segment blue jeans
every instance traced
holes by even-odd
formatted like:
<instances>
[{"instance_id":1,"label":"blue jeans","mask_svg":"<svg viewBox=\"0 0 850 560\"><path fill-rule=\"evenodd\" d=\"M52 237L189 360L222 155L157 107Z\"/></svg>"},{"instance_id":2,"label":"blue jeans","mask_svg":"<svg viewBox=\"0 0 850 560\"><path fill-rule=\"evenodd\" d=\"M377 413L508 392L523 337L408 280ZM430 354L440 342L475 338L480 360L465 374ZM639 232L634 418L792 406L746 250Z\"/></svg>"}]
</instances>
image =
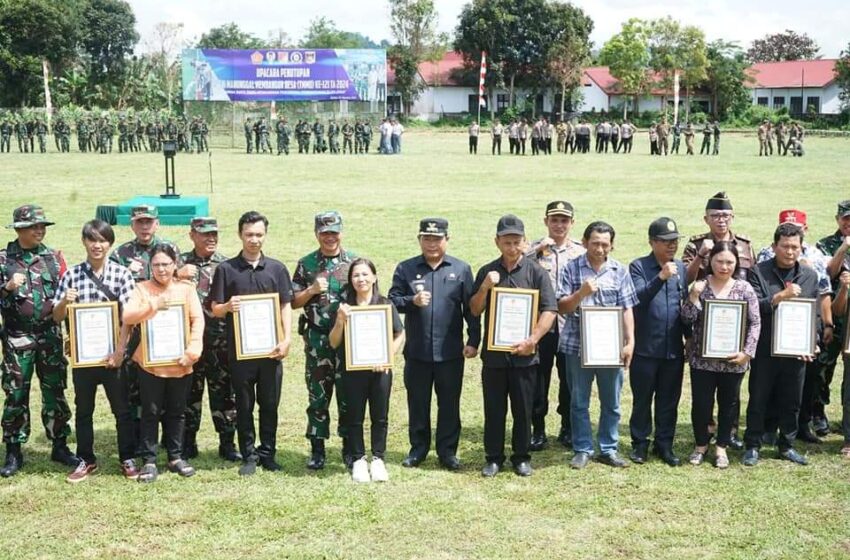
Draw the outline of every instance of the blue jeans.
<instances>
[{"instance_id":1,"label":"blue jeans","mask_svg":"<svg viewBox=\"0 0 850 560\"><path fill-rule=\"evenodd\" d=\"M567 367L571 396L570 412L572 432L573 448L576 453L582 452L592 454L594 449L592 428L589 411L589 405L593 381L596 379L600 405L600 415L597 436L601 453L605 455L616 453L618 445L618 426L621 415L620 406L620 395L623 383L624 373L622 368L582 368L580 356L567 354Z\"/></svg>"}]
</instances>

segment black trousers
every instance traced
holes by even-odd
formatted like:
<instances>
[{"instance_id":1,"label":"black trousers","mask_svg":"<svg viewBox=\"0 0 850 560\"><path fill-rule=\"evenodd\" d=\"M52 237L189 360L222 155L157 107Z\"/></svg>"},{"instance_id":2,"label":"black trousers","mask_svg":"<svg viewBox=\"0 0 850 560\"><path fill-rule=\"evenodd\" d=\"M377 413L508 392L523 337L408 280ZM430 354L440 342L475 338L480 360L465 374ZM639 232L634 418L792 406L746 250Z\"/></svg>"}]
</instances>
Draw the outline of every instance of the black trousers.
<instances>
[{"instance_id":1,"label":"black trousers","mask_svg":"<svg viewBox=\"0 0 850 560\"><path fill-rule=\"evenodd\" d=\"M740 389L744 373L723 373L692 369L691 374L692 404L691 418L696 446L701 447L707 446L710 440L708 427L711 420L715 396L717 400L718 409L717 446L725 448L730 444L733 420L740 398Z\"/></svg>"},{"instance_id":2,"label":"black trousers","mask_svg":"<svg viewBox=\"0 0 850 560\"><path fill-rule=\"evenodd\" d=\"M459 359L441 362L427 362L411 359L405 360L404 381L407 392L407 400L409 416L409 426L410 456L424 458L430 450L431 438L431 406L432 390L436 393L437 403L436 450L440 458L456 455L461 431L460 409L464 364L464 359Z\"/></svg>"},{"instance_id":3,"label":"black trousers","mask_svg":"<svg viewBox=\"0 0 850 560\"><path fill-rule=\"evenodd\" d=\"M559 382L558 403L557 411L561 416L561 429L570 434L570 390L567 382L566 357L563 353L557 352L559 337L557 329L548 333L541 338L538 345L539 363L536 369L536 375L532 409L532 433L538 435L545 435L545 419L548 413L549 403L549 391L553 364L557 369Z\"/></svg>"},{"instance_id":4,"label":"black trousers","mask_svg":"<svg viewBox=\"0 0 850 560\"><path fill-rule=\"evenodd\" d=\"M653 416L652 412L653 402L655 407L655 432L654 445L656 449L672 449L678 417L678 409L682 388L684 364L684 358L672 359L656 359L637 355L633 358L630 368L629 380L633 396L633 406L629 424L633 447L648 445L653 426Z\"/></svg>"},{"instance_id":5,"label":"black trousers","mask_svg":"<svg viewBox=\"0 0 850 560\"><path fill-rule=\"evenodd\" d=\"M495 154L501 155L501 135L493 136L492 143L492 155L497 155Z\"/></svg>"},{"instance_id":6,"label":"black trousers","mask_svg":"<svg viewBox=\"0 0 850 560\"><path fill-rule=\"evenodd\" d=\"M191 384L191 375L175 378L158 377L140 368L139 373L139 384L142 407L141 426L141 441L142 459L144 463L156 463L159 421L161 417L163 422L164 438L169 462L181 459L185 421L185 406Z\"/></svg>"},{"instance_id":7,"label":"black trousers","mask_svg":"<svg viewBox=\"0 0 850 560\"><path fill-rule=\"evenodd\" d=\"M798 425L803 428L807 427L809 423L813 420L815 404L819 397L824 381L824 373L827 366L816 360L806 364L805 375L800 412L798 418Z\"/></svg>"},{"instance_id":8,"label":"black trousers","mask_svg":"<svg viewBox=\"0 0 850 560\"><path fill-rule=\"evenodd\" d=\"M761 448L761 438L765 431L765 424L769 411L774 411L779 421L779 438L776 445L781 451L792 447L798 431L798 421L806 366L805 362L792 358L758 357L752 362L751 373L750 393L747 411L747 426L744 438L747 448Z\"/></svg>"},{"instance_id":9,"label":"black trousers","mask_svg":"<svg viewBox=\"0 0 850 560\"><path fill-rule=\"evenodd\" d=\"M525 155L526 151L526 138L520 138L519 141L519 148L521 151L522 155ZM518 149L518 152L519 154L519 150Z\"/></svg>"},{"instance_id":10,"label":"black trousers","mask_svg":"<svg viewBox=\"0 0 850 560\"><path fill-rule=\"evenodd\" d=\"M120 375L120 369L94 368L74 369L73 374L76 412L75 423L77 438L77 455L87 463L92 464L98 462L93 450L94 444L93 415L95 408L97 387L102 384L116 422L116 430L119 458L122 462L134 458L136 449L136 440L134 427L130 415L125 384Z\"/></svg>"},{"instance_id":11,"label":"black trousers","mask_svg":"<svg viewBox=\"0 0 850 560\"><path fill-rule=\"evenodd\" d=\"M482 371L482 382L484 402L484 444L486 461L502 465L506 458L504 450L507 407L509 398L513 421L511 462L516 465L521 462L530 460L529 446L531 434L531 415L537 366L514 368L494 368L485 366Z\"/></svg>"},{"instance_id":12,"label":"black trousers","mask_svg":"<svg viewBox=\"0 0 850 560\"><path fill-rule=\"evenodd\" d=\"M345 371L342 375L342 388L345 393L348 408L345 421L347 426L349 449L353 460L358 460L366 455L363 426L368 403L370 417L371 447L372 456L383 459L385 454L388 429L388 418L389 402L392 384L392 373L360 371L351 372Z\"/></svg>"},{"instance_id":13,"label":"black trousers","mask_svg":"<svg viewBox=\"0 0 850 560\"><path fill-rule=\"evenodd\" d=\"M283 371L281 361L266 358L250 360L236 361L231 355L231 368L232 382L236 398L237 416L237 432L240 450L245 461L256 461L260 458L274 459L276 451L276 437L278 418L278 408L280 403ZM259 411L259 432L260 446L255 446L256 436L254 421L254 407L256 401Z\"/></svg>"},{"instance_id":14,"label":"black trousers","mask_svg":"<svg viewBox=\"0 0 850 560\"><path fill-rule=\"evenodd\" d=\"M632 148L633 142L633 138L631 137L627 137L629 138L624 138L622 139L622 143L621 145L623 153L630 153Z\"/></svg>"},{"instance_id":15,"label":"black trousers","mask_svg":"<svg viewBox=\"0 0 850 560\"><path fill-rule=\"evenodd\" d=\"M478 138L479 137L471 136L469 138L469 153L472 154L477 154Z\"/></svg>"}]
</instances>

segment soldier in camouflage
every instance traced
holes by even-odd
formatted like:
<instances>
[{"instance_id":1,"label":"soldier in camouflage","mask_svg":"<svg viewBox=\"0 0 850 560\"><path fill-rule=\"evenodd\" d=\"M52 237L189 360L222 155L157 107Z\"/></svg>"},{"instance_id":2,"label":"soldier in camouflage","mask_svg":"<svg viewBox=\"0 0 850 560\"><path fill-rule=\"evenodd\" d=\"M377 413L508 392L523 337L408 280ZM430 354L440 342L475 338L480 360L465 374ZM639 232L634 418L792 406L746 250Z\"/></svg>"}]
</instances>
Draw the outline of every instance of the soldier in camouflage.
<instances>
[{"instance_id":1,"label":"soldier in camouflage","mask_svg":"<svg viewBox=\"0 0 850 560\"><path fill-rule=\"evenodd\" d=\"M68 466L76 466L79 461L66 445L70 430L71 411L64 393L67 382L67 363L63 351L63 343L60 326L52 321L53 297L66 266L62 255L42 244L47 226L51 225L40 206L26 205L14 210L12 228L16 230L17 240L9 242L5 250L0 250L0 311L5 329L0 339L3 348L2 385L6 398L2 417L3 439L6 445L6 457L0 476L9 477L17 473L23 465L22 444L28 441L30 434L29 397L33 372L38 375L42 396L42 419L47 437L52 443L51 459Z\"/></svg>"},{"instance_id":2,"label":"soldier in camouflage","mask_svg":"<svg viewBox=\"0 0 850 560\"><path fill-rule=\"evenodd\" d=\"M339 305L342 290L346 282L349 266L355 255L341 247L342 219L338 212L330 211L317 214L314 221L319 248L299 260L292 280L294 295L292 308L304 308L304 313L299 320L299 334L303 336L306 356L305 379L308 387L309 403L307 410L308 422L306 436L311 441L311 456L306 466L312 470L323 469L325 462L325 441L330 435L329 407L335 384L340 378L342 367L338 355L329 342L331 319ZM348 450L343 420L346 408L343 393L337 390L337 399L339 434L343 439L343 460L348 463Z\"/></svg>"},{"instance_id":3,"label":"soldier in camouflage","mask_svg":"<svg viewBox=\"0 0 850 560\"><path fill-rule=\"evenodd\" d=\"M236 430L236 406L229 368L225 327L225 320L213 317L209 309L204 306L205 324L202 356L194 366L192 383L187 403L183 454L186 459L198 456L197 435L200 428L202 416L202 404L205 381L209 388L209 406L214 426L220 440L219 455L224 459L235 462L243 460L233 443ZM204 303L209 293L215 268L227 258L218 251L218 226L216 218L198 217L191 220L190 236L195 249L182 255L187 271L192 273L200 301Z\"/></svg>"}]
</instances>

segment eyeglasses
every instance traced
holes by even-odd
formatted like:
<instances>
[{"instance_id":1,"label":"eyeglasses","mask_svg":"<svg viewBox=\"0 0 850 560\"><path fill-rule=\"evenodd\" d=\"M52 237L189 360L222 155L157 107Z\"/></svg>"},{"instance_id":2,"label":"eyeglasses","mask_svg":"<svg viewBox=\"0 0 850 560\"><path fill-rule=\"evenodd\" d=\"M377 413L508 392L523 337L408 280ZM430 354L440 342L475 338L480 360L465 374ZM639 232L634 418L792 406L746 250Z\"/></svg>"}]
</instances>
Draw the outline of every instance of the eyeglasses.
<instances>
[{"instance_id":1,"label":"eyeglasses","mask_svg":"<svg viewBox=\"0 0 850 560\"><path fill-rule=\"evenodd\" d=\"M727 221L731 220L735 215L731 213L712 213L707 216L714 221Z\"/></svg>"}]
</instances>

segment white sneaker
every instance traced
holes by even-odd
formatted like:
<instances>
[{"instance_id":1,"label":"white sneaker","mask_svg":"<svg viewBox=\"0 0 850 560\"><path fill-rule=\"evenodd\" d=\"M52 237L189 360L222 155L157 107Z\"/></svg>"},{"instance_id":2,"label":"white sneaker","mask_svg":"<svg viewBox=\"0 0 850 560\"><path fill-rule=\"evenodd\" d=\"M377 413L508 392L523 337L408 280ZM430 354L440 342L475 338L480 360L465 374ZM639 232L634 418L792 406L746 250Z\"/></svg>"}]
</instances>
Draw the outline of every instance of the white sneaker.
<instances>
[{"instance_id":1,"label":"white sneaker","mask_svg":"<svg viewBox=\"0 0 850 560\"><path fill-rule=\"evenodd\" d=\"M353 463L352 470L352 481L359 483L366 483L370 482L370 478L367 461L364 456Z\"/></svg>"},{"instance_id":2,"label":"white sneaker","mask_svg":"<svg viewBox=\"0 0 850 560\"><path fill-rule=\"evenodd\" d=\"M377 482L387 482L389 479L389 477L385 464L383 460L377 457L373 457L370 467L371 477L372 481Z\"/></svg>"}]
</instances>

